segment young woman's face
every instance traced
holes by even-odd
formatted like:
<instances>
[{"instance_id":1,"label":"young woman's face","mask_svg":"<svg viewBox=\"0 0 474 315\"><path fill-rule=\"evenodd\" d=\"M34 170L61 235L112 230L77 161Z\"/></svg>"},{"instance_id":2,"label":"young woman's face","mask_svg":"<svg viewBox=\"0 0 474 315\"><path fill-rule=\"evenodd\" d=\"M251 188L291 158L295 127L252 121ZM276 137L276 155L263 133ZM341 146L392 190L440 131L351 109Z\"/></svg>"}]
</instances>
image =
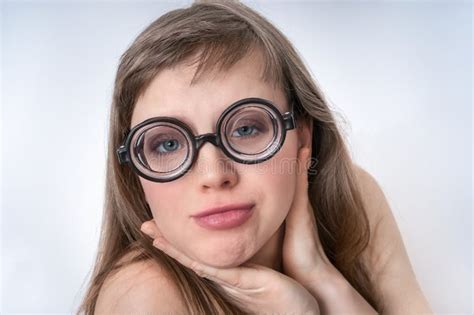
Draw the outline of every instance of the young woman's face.
<instances>
[{"instance_id":1,"label":"young woman's face","mask_svg":"<svg viewBox=\"0 0 474 315\"><path fill-rule=\"evenodd\" d=\"M285 141L278 153L268 160L259 164L241 164L230 159L218 148L208 141L201 147L195 164L185 175L173 181L165 183L153 182L140 177L140 181L157 226L167 240L180 250L192 258L217 267L228 267L240 265L251 258L274 236L286 217L294 196L296 175L294 169L298 147L298 137L297 128L287 132ZM244 98L257 97L269 100L283 113L289 110L289 106L282 91L260 79L262 60L260 55L252 54L243 59L228 71L217 76L207 76L191 87L190 82L196 67L183 65L161 71L137 102L132 117L131 128L149 118L157 116L169 116L176 117L188 124L196 135L214 132L217 119L229 105ZM201 226L193 216L207 209L218 206L247 203L254 204L249 217L243 224L232 228L212 229Z\"/></svg>"}]
</instances>

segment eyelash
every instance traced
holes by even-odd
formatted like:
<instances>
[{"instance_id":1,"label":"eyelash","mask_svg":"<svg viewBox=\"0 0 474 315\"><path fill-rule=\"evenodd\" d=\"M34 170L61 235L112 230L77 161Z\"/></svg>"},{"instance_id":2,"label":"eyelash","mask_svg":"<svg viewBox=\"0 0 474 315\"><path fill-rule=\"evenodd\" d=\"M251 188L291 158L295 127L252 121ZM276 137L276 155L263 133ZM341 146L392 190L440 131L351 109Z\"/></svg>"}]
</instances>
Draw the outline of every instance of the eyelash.
<instances>
[{"instance_id":1,"label":"eyelash","mask_svg":"<svg viewBox=\"0 0 474 315\"><path fill-rule=\"evenodd\" d=\"M247 138L245 139L253 138L257 136L262 132L260 128L256 127L258 126L254 124L252 125L245 125L237 128L232 132L231 136L236 138ZM158 148L162 146L166 141L171 141L169 140L177 141L176 139L166 138L165 140L159 141L155 140L153 145L152 143L151 147L152 151L156 152ZM235 132L238 132L238 130L243 127L251 127L252 129L252 133L248 135L236 136L232 136ZM181 144L178 140L178 144L179 146L176 150L170 151L163 151L157 153L163 155L171 154L178 150L182 148Z\"/></svg>"}]
</instances>

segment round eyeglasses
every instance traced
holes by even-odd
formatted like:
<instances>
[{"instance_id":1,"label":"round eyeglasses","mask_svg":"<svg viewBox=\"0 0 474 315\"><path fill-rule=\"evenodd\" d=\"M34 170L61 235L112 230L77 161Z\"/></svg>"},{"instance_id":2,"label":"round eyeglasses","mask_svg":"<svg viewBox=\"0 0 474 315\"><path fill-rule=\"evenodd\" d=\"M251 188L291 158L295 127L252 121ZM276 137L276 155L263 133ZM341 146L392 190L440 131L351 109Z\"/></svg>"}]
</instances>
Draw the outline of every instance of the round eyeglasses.
<instances>
[{"instance_id":1,"label":"round eyeglasses","mask_svg":"<svg viewBox=\"0 0 474 315\"><path fill-rule=\"evenodd\" d=\"M286 131L296 128L296 123L293 111L293 103L290 111L283 114L269 101L261 98L245 98L230 105L220 116L216 125L216 133L208 133L195 136L189 127L181 121L172 117L156 117L148 119L127 131L125 141L117 150L117 156L120 164L128 163L134 172L142 177L155 182L168 182L177 179L185 174L192 166L196 160L200 147L207 141L220 148L228 157L237 162L245 164L255 164L268 160L278 152L283 144L286 136Z\"/></svg>"}]
</instances>

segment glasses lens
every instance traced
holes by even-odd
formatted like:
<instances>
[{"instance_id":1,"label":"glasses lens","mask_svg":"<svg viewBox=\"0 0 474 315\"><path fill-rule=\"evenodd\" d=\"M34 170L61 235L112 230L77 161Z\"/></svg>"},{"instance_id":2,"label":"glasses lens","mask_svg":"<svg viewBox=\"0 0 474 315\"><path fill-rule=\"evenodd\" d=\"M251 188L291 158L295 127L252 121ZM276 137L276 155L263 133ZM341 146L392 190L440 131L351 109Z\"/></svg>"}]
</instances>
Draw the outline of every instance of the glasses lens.
<instances>
[{"instance_id":1,"label":"glasses lens","mask_svg":"<svg viewBox=\"0 0 474 315\"><path fill-rule=\"evenodd\" d=\"M143 133L141 141L143 141L142 151L140 158L142 161L151 171L161 173L168 173L175 170L185 163L189 153L189 142L184 133L172 125L158 125L148 129Z\"/></svg>"},{"instance_id":2,"label":"glasses lens","mask_svg":"<svg viewBox=\"0 0 474 315\"><path fill-rule=\"evenodd\" d=\"M256 102L241 104L237 104L219 120L219 137L222 147L228 156L241 163L258 163L271 157L277 152L283 143L285 135L285 126L278 109L268 104ZM140 129L135 131L129 141L131 152L130 157L133 164L140 173L146 177L165 182L173 180L183 175L185 169L189 169L196 154L195 144L192 133L189 129L173 120L167 119L144 124Z\"/></svg>"},{"instance_id":3,"label":"glasses lens","mask_svg":"<svg viewBox=\"0 0 474 315\"><path fill-rule=\"evenodd\" d=\"M265 151L275 141L275 137L278 127L274 118L268 110L260 106L255 106L250 105L240 108L230 115L230 117L225 125L225 134L227 145L229 145L233 151L246 155L257 155Z\"/></svg>"}]
</instances>

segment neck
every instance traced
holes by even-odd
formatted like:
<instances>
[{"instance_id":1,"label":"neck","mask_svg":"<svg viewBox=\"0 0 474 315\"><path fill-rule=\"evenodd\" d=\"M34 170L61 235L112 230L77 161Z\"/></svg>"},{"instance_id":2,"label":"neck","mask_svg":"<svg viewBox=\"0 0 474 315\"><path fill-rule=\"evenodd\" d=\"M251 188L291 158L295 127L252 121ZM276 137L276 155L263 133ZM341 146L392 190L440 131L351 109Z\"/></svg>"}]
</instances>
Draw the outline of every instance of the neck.
<instances>
[{"instance_id":1,"label":"neck","mask_svg":"<svg viewBox=\"0 0 474 315\"><path fill-rule=\"evenodd\" d=\"M262 265L275 270L281 272L282 268L282 250L283 240L285 228L285 223L283 223L278 229L264 245L253 257L248 260L248 262L257 264Z\"/></svg>"}]
</instances>

